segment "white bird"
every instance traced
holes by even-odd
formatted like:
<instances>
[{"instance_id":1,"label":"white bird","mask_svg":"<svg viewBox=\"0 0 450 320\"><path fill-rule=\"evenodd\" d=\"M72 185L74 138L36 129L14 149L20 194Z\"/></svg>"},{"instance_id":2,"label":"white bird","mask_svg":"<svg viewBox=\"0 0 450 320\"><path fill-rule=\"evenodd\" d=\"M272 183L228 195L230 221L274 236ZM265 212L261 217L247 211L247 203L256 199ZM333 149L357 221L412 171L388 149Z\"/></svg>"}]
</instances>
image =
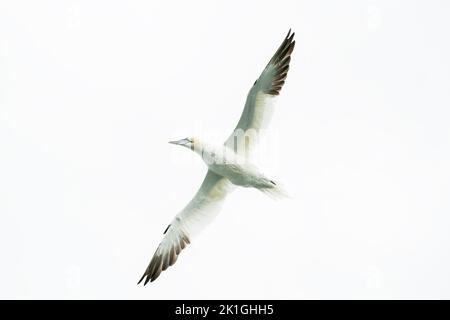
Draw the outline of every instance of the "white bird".
<instances>
[{"instance_id":1,"label":"white bird","mask_svg":"<svg viewBox=\"0 0 450 320\"><path fill-rule=\"evenodd\" d=\"M226 196L235 186L252 187L273 196L283 195L283 191L277 183L263 175L257 168L249 162L251 153L263 128L267 125L270 118L274 100L283 86L289 69L290 57L295 45L294 34L290 31L249 92L243 112L235 129L223 146L216 146L210 145L196 138L187 138L170 142L190 149L201 156L207 165L208 170L201 186L193 198L181 212L177 214L164 232L164 236L155 253L138 284L145 279L144 285L158 278L161 273L175 263L180 253L190 242L193 236L206 226L217 214Z\"/></svg>"}]
</instances>

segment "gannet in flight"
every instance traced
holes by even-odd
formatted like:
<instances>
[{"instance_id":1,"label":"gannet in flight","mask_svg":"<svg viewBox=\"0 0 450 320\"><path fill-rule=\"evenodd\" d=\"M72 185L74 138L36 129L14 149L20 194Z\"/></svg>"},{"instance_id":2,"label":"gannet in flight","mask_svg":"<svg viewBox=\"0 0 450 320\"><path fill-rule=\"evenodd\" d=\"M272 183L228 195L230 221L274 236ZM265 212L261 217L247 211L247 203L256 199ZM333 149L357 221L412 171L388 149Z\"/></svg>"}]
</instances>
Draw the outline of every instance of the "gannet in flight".
<instances>
[{"instance_id":1,"label":"gannet in flight","mask_svg":"<svg viewBox=\"0 0 450 320\"><path fill-rule=\"evenodd\" d=\"M209 168L199 189L193 198L187 205L173 220L164 232L164 237L138 284L145 279L144 285L158 278L161 273L175 263L180 253L190 242L192 237L205 227L217 214L226 196L235 186L252 187L271 195L275 196L282 193L279 184L266 177L254 166L248 160L260 132L267 124L270 118L274 99L279 93L284 84L289 69L290 57L295 45L294 34L289 30L288 34L251 89L248 94L244 109L236 128L222 146L212 146L196 138L187 138L170 142L190 149L201 156Z\"/></svg>"}]
</instances>

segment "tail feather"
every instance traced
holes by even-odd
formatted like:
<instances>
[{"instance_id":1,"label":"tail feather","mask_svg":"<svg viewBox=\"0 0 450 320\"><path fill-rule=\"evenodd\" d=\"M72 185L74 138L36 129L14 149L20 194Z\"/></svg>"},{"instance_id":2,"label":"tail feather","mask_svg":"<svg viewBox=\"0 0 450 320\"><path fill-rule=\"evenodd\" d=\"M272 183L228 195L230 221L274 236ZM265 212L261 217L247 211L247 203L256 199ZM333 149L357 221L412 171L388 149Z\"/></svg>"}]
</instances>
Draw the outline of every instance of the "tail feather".
<instances>
[{"instance_id":1,"label":"tail feather","mask_svg":"<svg viewBox=\"0 0 450 320\"><path fill-rule=\"evenodd\" d=\"M259 190L273 199L277 200L279 199L286 198L290 198L290 196L285 189L279 182L275 182L271 181L272 185L273 186L257 189Z\"/></svg>"}]
</instances>

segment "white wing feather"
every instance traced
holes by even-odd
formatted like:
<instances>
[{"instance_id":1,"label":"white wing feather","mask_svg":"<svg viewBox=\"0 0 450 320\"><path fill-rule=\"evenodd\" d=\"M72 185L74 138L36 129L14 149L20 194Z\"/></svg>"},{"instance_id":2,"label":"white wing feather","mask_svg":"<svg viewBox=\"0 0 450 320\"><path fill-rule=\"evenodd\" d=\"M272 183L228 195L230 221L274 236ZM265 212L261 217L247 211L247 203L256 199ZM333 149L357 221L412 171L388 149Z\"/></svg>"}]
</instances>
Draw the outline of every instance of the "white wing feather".
<instances>
[{"instance_id":1,"label":"white wing feather","mask_svg":"<svg viewBox=\"0 0 450 320\"><path fill-rule=\"evenodd\" d=\"M290 34L290 29L288 34L247 95L247 99L240 119L234 131L226 141L225 145L241 155L247 157L251 154L252 149L258 141L261 129L265 129L268 125L272 116L274 103L276 98L284 84L289 69L290 57L295 45L293 38L295 33Z\"/></svg>"},{"instance_id":2,"label":"white wing feather","mask_svg":"<svg viewBox=\"0 0 450 320\"><path fill-rule=\"evenodd\" d=\"M148 282L154 280L159 277L160 273L175 263L182 249L184 249L194 236L198 234L205 226L211 222L220 210L222 203L229 191L233 190L233 185L226 179L218 175L211 171L208 171L202 184L194 197L182 211L175 217L166 230L164 237L159 245L142 277L138 283L145 279L144 286Z\"/></svg>"}]
</instances>

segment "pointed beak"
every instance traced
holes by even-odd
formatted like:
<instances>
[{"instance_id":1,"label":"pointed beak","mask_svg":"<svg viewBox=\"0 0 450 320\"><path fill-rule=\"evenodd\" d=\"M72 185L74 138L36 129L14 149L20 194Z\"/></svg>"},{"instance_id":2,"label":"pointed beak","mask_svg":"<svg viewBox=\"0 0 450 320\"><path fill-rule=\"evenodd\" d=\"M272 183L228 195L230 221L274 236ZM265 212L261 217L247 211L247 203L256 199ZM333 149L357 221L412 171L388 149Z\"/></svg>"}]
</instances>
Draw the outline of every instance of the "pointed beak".
<instances>
[{"instance_id":1,"label":"pointed beak","mask_svg":"<svg viewBox=\"0 0 450 320\"><path fill-rule=\"evenodd\" d=\"M177 145L185 146L189 144L191 142L187 139L180 139L182 140L173 141L169 141L169 143Z\"/></svg>"}]
</instances>

